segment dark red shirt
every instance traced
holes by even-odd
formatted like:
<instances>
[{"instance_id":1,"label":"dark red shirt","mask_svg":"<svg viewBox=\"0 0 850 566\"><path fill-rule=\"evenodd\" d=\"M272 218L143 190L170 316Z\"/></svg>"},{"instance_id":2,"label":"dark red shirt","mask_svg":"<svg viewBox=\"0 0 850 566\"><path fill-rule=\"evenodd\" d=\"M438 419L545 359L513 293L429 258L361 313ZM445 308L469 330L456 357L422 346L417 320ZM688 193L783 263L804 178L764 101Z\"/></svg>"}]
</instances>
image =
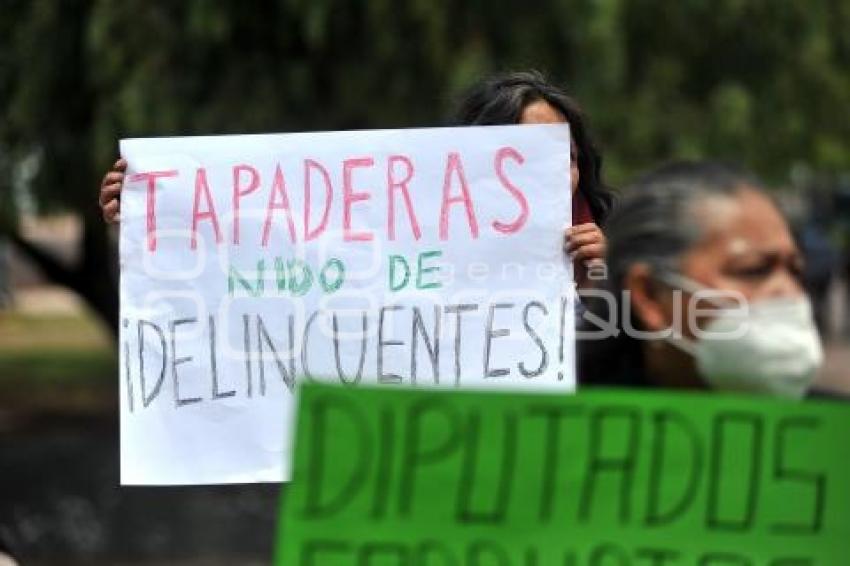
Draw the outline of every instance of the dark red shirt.
<instances>
[{"instance_id":1,"label":"dark red shirt","mask_svg":"<svg viewBox=\"0 0 850 566\"><path fill-rule=\"evenodd\" d=\"M589 203L581 191L577 190L572 197L572 225L576 225L595 222Z\"/></svg>"},{"instance_id":2,"label":"dark red shirt","mask_svg":"<svg viewBox=\"0 0 850 566\"><path fill-rule=\"evenodd\" d=\"M590 206L588 201L581 191L576 190L572 197L572 225L575 226L580 224L591 223L595 222ZM577 283L581 284L587 279L587 269L583 262L579 261L573 262L574 274L574 278Z\"/></svg>"}]
</instances>

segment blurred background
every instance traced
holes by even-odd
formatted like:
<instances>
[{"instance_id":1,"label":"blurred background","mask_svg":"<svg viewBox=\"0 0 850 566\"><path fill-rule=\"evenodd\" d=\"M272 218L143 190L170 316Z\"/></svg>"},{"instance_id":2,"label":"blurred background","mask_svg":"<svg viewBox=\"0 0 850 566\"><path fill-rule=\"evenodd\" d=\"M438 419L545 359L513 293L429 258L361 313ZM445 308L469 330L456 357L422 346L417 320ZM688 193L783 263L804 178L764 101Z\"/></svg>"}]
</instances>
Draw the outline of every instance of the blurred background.
<instances>
[{"instance_id":1,"label":"blurred background","mask_svg":"<svg viewBox=\"0 0 850 566\"><path fill-rule=\"evenodd\" d=\"M431 0L183 0L1 0L0 5L0 536L24 564L261 564L269 561L279 490L276 485L217 488L119 488L118 483L116 328L118 303L115 238L101 220L96 198L101 178L117 157L117 141L122 137L432 126L444 124L456 99L469 84L490 72L536 68L563 86L583 104L604 157L608 183L620 187L640 171L672 157L710 157L737 161L763 176L789 212L808 260L807 278L829 354L822 385L850 392L850 317L846 316L850 285L850 3L845 0L548 0L535 3Z\"/></svg>"}]
</instances>

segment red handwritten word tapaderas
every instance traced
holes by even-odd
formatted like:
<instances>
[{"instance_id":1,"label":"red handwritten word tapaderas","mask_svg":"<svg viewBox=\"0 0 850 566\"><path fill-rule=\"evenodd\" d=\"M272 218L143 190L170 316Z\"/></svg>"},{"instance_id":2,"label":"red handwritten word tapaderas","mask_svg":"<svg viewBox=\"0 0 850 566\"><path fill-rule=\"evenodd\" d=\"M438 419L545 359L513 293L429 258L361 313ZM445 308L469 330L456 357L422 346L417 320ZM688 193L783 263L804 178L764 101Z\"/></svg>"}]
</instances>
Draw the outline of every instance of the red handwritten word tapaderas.
<instances>
[{"instance_id":1,"label":"red handwritten word tapaderas","mask_svg":"<svg viewBox=\"0 0 850 566\"><path fill-rule=\"evenodd\" d=\"M439 218L421 222L409 189L416 176L416 164L406 155L390 155L379 161L370 156L345 159L336 166L341 168L341 188L333 185L331 171L339 171L308 157L301 161L303 198L301 230L297 229L290 194L292 187L287 184L287 171L279 164L264 177L256 166L244 163L233 165L229 202L215 202L205 166L196 168L193 173L179 170L140 171L128 177L130 183L146 184L146 226L148 251L156 251L157 203L157 190L162 180L169 179L186 182L179 177L193 175L194 196L191 217L191 232L190 247L196 250L198 229L206 222L217 244L223 244L226 237L232 245L240 245L241 218L240 213L245 197L264 190L268 192L261 238L262 246L268 245L273 225L281 222L292 243L315 240L325 233L334 211L340 215L343 242L366 242L381 236L393 242L400 233L399 221L404 223L415 241L423 237L423 226L436 226L439 240L448 241L454 228L450 227L451 212L459 206L471 239L478 239L481 230L462 157L459 152L447 152L445 160L442 191L434 196L441 199ZM529 215L529 206L523 189L509 179L508 172L512 167L522 167L525 157L513 147L503 147L495 151L492 160L492 173L504 190L503 195L516 203L514 217L487 219L484 229L500 234L515 234L526 225ZM369 206L375 190L384 190L386 197L386 229L384 234L377 234L370 228L353 226L352 213L355 207ZM384 187L358 186L355 175L366 170L382 173L385 180ZM223 234L219 211L230 205L231 226L228 235ZM321 195L321 210L313 211L314 193Z\"/></svg>"}]
</instances>

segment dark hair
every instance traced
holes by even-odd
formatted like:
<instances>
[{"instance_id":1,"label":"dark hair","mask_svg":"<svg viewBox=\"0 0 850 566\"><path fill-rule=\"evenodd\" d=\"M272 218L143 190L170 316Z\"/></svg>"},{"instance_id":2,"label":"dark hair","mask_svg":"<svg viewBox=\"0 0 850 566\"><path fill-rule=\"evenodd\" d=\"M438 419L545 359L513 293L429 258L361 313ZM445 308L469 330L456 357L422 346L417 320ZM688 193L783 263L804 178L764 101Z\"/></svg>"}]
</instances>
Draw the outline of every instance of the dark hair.
<instances>
[{"instance_id":1,"label":"dark hair","mask_svg":"<svg viewBox=\"0 0 850 566\"><path fill-rule=\"evenodd\" d=\"M502 125L519 123L523 112L527 106L537 101L545 101L559 111L569 124L578 152L579 183L578 187L589 203L595 222L601 226L605 224L613 206L613 193L603 182L601 176L602 159L588 131L584 114L576 101L559 88L551 83L538 71L523 71L494 75L481 81L468 90L458 106L455 117L455 123L461 125Z\"/></svg>"},{"instance_id":2,"label":"dark hair","mask_svg":"<svg viewBox=\"0 0 850 566\"><path fill-rule=\"evenodd\" d=\"M682 161L664 165L642 176L623 191L623 195L606 228L608 275L603 288L607 297L591 297L586 300L589 315L607 321L612 319L610 300L615 304L618 335L599 340L585 339L578 342L579 374L581 382L589 384L624 385L648 385L644 371L641 346L638 340L624 332L622 322L625 316L623 303L624 279L631 267L637 263L646 264L653 273L677 272L680 268L680 257L703 238L704 227L696 216L695 206L709 198L732 198L745 187L759 190L762 185L756 178L733 166L715 162L692 162ZM580 330L598 330L597 326L591 327L586 314L578 325ZM640 325L629 315L635 326Z\"/></svg>"}]
</instances>

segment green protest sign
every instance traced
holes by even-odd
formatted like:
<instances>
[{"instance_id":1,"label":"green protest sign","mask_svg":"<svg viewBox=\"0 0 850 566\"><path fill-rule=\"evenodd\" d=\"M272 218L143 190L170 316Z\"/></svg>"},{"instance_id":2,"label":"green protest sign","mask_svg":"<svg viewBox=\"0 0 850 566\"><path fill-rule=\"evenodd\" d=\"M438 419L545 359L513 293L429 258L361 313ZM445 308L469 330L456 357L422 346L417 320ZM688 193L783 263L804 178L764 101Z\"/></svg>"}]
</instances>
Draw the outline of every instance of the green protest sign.
<instances>
[{"instance_id":1,"label":"green protest sign","mask_svg":"<svg viewBox=\"0 0 850 566\"><path fill-rule=\"evenodd\" d=\"M286 494L279 529L276 563L289 566L328 565L377 566L668 566L845 565L850 558L850 407L841 404L793 403L730 396L628 391L591 391L572 396L407 390L354 389L308 384L301 390L293 478Z\"/></svg>"}]
</instances>

